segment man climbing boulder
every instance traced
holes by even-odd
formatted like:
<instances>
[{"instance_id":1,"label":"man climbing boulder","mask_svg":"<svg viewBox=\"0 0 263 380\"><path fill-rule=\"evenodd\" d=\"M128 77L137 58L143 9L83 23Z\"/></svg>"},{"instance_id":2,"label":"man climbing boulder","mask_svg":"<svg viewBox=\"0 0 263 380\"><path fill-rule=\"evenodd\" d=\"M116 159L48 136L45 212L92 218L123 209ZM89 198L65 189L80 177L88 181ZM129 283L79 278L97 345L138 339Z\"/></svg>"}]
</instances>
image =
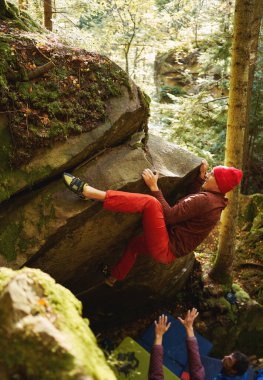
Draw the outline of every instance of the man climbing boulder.
<instances>
[{"instance_id":1,"label":"man climbing boulder","mask_svg":"<svg viewBox=\"0 0 263 380\"><path fill-rule=\"evenodd\" d=\"M227 206L227 199L224 195L240 183L242 176L242 171L233 167L217 166L207 174L208 163L203 159L199 174L190 190L190 194L177 201L173 207L168 204L158 186L158 173L154 173L149 169L145 169L142 174L143 179L151 191L151 195L132 193L112 190L102 191L92 187L87 183L68 173L64 173L64 181L68 188L83 199L94 199L102 201L104 209L117 212L130 213L142 213L143 229L143 234L135 237L130 241L122 257L106 279L106 283L111 286L125 278L135 263L138 254L150 255L154 260L163 264L170 264L179 257L185 256L194 250L208 235L220 219L222 210Z\"/></svg>"}]
</instances>

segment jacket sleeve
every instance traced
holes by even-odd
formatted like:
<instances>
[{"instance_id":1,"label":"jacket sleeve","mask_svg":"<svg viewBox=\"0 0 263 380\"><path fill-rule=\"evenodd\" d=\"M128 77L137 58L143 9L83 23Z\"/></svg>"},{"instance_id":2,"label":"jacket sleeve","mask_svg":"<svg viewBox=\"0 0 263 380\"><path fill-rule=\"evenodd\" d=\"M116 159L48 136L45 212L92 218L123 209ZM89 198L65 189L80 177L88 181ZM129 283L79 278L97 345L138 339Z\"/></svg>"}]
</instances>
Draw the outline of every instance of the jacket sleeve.
<instances>
[{"instance_id":1,"label":"jacket sleeve","mask_svg":"<svg viewBox=\"0 0 263 380\"><path fill-rule=\"evenodd\" d=\"M163 195L161 191L151 192L153 196L158 199L162 206L164 214L166 224L170 224L172 225L178 223L183 222L203 213L206 212L208 205L207 199L207 195L203 192L191 195L190 195L177 203L172 207L168 204Z\"/></svg>"},{"instance_id":2,"label":"jacket sleeve","mask_svg":"<svg viewBox=\"0 0 263 380\"><path fill-rule=\"evenodd\" d=\"M163 347L160 345L153 345L150 358L150 363L148 375L148 379L151 380L164 380L163 369Z\"/></svg>"},{"instance_id":3,"label":"jacket sleeve","mask_svg":"<svg viewBox=\"0 0 263 380\"><path fill-rule=\"evenodd\" d=\"M197 339L194 337L189 337L191 338L186 338L187 349L188 355L188 359L190 375L190 379L193 380L204 380L205 378L205 371L201 361L198 344Z\"/></svg>"}]
</instances>

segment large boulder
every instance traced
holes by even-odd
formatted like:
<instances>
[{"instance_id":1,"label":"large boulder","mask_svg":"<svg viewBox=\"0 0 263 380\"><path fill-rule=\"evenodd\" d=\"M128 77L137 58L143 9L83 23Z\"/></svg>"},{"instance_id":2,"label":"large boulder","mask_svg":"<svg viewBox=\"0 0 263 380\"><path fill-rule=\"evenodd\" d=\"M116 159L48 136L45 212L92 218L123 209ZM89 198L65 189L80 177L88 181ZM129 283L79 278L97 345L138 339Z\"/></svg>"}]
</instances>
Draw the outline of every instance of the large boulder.
<instances>
[{"instance_id":1,"label":"large boulder","mask_svg":"<svg viewBox=\"0 0 263 380\"><path fill-rule=\"evenodd\" d=\"M162 302L166 299L172 300L185 283L192 270L194 262L194 254L179 259L167 266L158 263L146 257L139 257L136 265L125 281L117 285L113 290L104 285L100 285L104 280L100 269L101 263L107 263L110 267L116 263L129 239L141 230L141 217L137 214L118 214L105 211L99 202L81 200L66 188L60 178L44 185L41 189L16 197L0 211L1 264L15 269L25 265L42 269L75 293L84 302L84 310L90 317L94 327L102 331L104 327L110 328L111 323L116 323L115 317L125 315L126 321L134 315L135 310L143 310L156 307L156 302ZM155 136L148 136L147 146L139 141L133 136L130 142L106 151L80 166L74 173L100 189L108 188L136 192L148 192L141 175L142 171L146 166L160 171L160 184L166 196L174 201L177 196L197 174L201 160L188 152Z\"/></svg>"},{"instance_id":2,"label":"large boulder","mask_svg":"<svg viewBox=\"0 0 263 380\"><path fill-rule=\"evenodd\" d=\"M254 301L251 300L247 305L245 312L241 313L238 321L239 333L237 337L236 346L237 347L251 355L255 354L256 355L262 357L263 347L263 306Z\"/></svg>"},{"instance_id":3,"label":"large boulder","mask_svg":"<svg viewBox=\"0 0 263 380\"><path fill-rule=\"evenodd\" d=\"M36 185L59 174L67 167L74 167L100 151L120 143L136 132L147 128L148 106L147 98L129 78L123 70L106 57L78 49L74 49L57 42L53 34L45 34L43 30L18 33L16 26L10 20L1 22L4 33L0 33L0 136L1 140L0 155L1 160L0 171L2 180L0 184L0 202L6 200L16 193Z\"/></svg>"},{"instance_id":4,"label":"large boulder","mask_svg":"<svg viewBox=\"0 0 263 380\"><path fill-rule=\"evenodd\" d=\"M217 298L213 297L205 299L205 308L207 309L203 314L203 322L207 327L206 331L202 331L213 343L213 350L212 354L217 357L221 357L230 353L235 350L239 350L250 356L255 355L261 358L263 346L263 306L258 303L254 300L250 299L249 295L238 285L234 284L232 289L238 289L235 293L237 300L235 305L231 304L226 300L225 295Z\"/></svg>"},{"instance_id":5,"label":"large boulder","mask_svg":"<svg viewBox=\"0 0 263 380\"><path fill-rule=\"evenodd\" d=\"M65 284L75 291L80 291L91 286L96 282L98 274L96 270L102 262L114 263L120 255L125 244L129 238L140 230L140 215L117 214L105 211L101 203L92 201L82 201L65 187L60 178L47 184L37 191L18 197L0 211L0 218L1 264L17 269L24 265L37 267L48 273L58 281ZM75 170L74 174L86 179L90 184L102 189L109 188L142 193L148 191L141 176L143 169L147 167L158 170L161 176L160 183L166 197L183 189L194 177L200 163L200 159L173 144L162 141L159 137L150 135L146 146L140 143L142 136L136 141L135 136L127 143L105 151ZM133 285L144 287L160 294L173 294L178 290L174 286L183 270L194 262L191 255L179 260L167 268L150 260L141 259L130 280ZM141 279L136 278L136 273Z\"/></svg>"},{"instance_id":6,"label":"large boulder","mask_svg":"<svg viewBox=\"0 0 263 380\"><path fill-rule=\"evenodd\" d=\"M50 380L115 380L115 376L107 364L103 354L96 344L96 339L89 327L89 320L81 318L81 303L74 297L70 291L55 282L51 277L36 269L23 269L17 272L6 268L0 268L0 348L1 352L0 363L0 374L2 380L15 379Z\"/></svg>"}]
</instances>

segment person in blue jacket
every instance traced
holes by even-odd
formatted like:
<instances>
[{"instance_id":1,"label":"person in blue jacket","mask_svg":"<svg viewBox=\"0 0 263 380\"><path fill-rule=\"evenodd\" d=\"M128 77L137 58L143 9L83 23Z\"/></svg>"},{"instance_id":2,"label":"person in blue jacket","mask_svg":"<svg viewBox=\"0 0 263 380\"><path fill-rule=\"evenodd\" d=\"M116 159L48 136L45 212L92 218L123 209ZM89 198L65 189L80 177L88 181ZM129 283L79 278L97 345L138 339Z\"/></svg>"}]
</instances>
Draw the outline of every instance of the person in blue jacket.
<instances>
[{"instance_id":1,"label":"person in blue jacket","mask_svg":"<svg viewBox=\"0 0 263 380\"><path fill-rule=\"evenodd\" d=\"M186 313L185 319L179 318L179 320L185 328L186 332L186 343L188 355L188 360L190 376L190 380L205 380L205 369L202 364L199 351L197 339L195 338L193 326L195 320L199 314L196 308L194 308ZM155 321L155 340L152 348L148 376L148 380L164 380L163 367L163 351L162 342L163 336L170 327L167 316L161 315L158 321ZM248 357L244 354L238 351L234 351L234 352L223 357L222 362L222 369L218 375L213 378L213 380L247 380L246 371L248 370L249 362Z\"/></svg>"},{"instance_id":2,"label":"person in blue jacket","mask_svg":"<svg viewBox=\"0 0 263 380\"><path fill-rule=\"evenodd\" d=\"M222 365L223 367L221 371L213 380L242 380L244 377L245 372L247 371L249 366L249 362L248 357L244 354L238 351L235 351L229 355L223 357L222 361Z\"/></svg>"}]
</instances>

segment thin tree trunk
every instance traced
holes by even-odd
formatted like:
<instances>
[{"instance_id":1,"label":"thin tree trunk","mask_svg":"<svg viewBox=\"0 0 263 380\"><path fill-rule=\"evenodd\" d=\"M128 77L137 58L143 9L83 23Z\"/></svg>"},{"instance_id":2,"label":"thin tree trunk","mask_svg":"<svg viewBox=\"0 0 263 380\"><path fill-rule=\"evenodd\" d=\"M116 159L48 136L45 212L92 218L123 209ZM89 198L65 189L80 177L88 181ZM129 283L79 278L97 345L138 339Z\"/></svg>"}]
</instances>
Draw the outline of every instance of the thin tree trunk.
<instances>
[{"instance_id":1,"label":"thin tree trunk","mask_svg":"<svg viewBox=\"0 0 263 380\"><path fill-rule=\"evenodd\" d=\"M137 77L137 73L138 63L141 55L144 50L144 45L139 52L139 50L138 46L137 48L136 46L134 57L133 67L133 71L132 76L131 74L133 80L136 81Z\"/></svg>"},{"instance_id":2,"label":"thin tree trunk","mask_svg":"<svg viewBox=\"0 0 263 380\"><path fill-rule=\"evenodd\" d=\"M196 21L195 26L195 34L194 32L195 38L195 47L198 48L199 47L198 42L198 24Z\"/></svg>"},{"instance_id":3,"label":"thin tree trunk","mask_svg":"<svg viewBox=\"0 0 263 380\"><path fill-rule=\"evenodd\" d=\"M19 0L18 3L18 5L19 11L23 10L23 5L24 1L23 0Z\"/></svg>"},{"instance_id":4,"label":"thin tree trunk","mask_svg":"<svg viewBox=\"0 0 263 380\"><path fill-rule=\"evenodd\" d=\"M224 23L224 30L225 32L229 32L230 28L231 18L231 2L232 1L228 0L226 2L226 13Z\"/></svg>"},{"instance_id":5,"label":"thin tree trunk","mask_svg":"<svg viewBox=\"0 0 263 380\"><path fill-rule=\"evenodd\" d=\"M125 71L129 77L129 55L128 57L129 52L128 48L125 46L124 52L125 60Z\"/></svg>"},{"instance_id":6,"label":"thin tree trunk","mask_svg":"<svg viewBox=\"0 0 263 380\"><path fill-rule=\"evenodd\" d=\"M253 18L251 26L251 36L250 59L249 83L248 94L247 118L249 120L252 93L254 76L255 73L256 63L258 53L258 49L260 30L261 22L263 14L263 0L255 0L255 5L253 14ZM249 135L249 126L245 132L244 143L243 166L245 174L249 171L249 161L250 163L249 156L248 141Z\"/></svg>"},{"instance_id":7,"label":"thin tree trunk","mask_svg":"<svg viewBox=\"0 0 263 380\"><path fill-rule=\"evenodd\" d=\"M255 0L236 0L235 10L233 43L231 57L230 89L229 98L229 104L227 124L226 146L225 155L225 165L240 168L242 167L243 153L244 136L248 121L247 116L249 76L249 58L251 38L250 33ZM217 256L212 270L210 274L212 278L222 283L231 283L232 266L234 255L239 191L237 188L229 194L229 204L222 214L219 241L219 246Z\"/></svg>"},{"instance_id":8,"label":"thin tree trunk","mask_svg":"<svg viewBox=\"0 0 263 380\"><path fill-rule=\"evenodd\" d=\"M44 24L47 29L51 31L52 31L52 26L53 28L52 21L52 0L44 0Z\"/></svg>"}]
</instances>

